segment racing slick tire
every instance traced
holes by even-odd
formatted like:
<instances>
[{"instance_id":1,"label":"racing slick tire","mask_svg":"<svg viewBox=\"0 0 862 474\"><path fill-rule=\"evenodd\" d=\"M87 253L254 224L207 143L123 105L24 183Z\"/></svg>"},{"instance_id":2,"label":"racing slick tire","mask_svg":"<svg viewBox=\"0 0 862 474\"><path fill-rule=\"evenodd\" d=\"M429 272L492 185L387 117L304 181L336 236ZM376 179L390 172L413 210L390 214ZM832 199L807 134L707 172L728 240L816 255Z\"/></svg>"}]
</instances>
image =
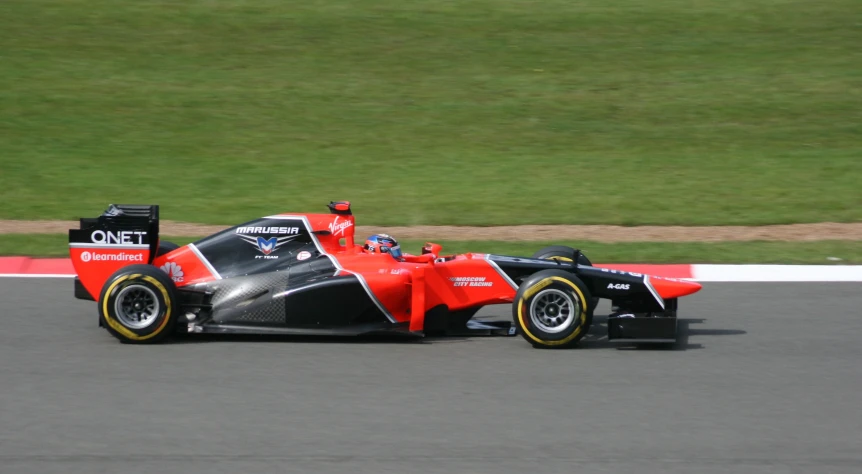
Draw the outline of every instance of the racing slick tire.
<instances>
[{"instance_id":1,"label":"racing slick tire","mask_svg":"<svg viewBox=\"0 0 862 474\"><path fill-rule=\"evenodd\" d=\"M175 284L165 272L152 265L139 264L123 267L109 277L102 289L98 302L100 322L112 335L124 343L137 344L157 343L170 334L174 332L177 316L177 292Z\"/></svg>"},{"instance_id":2,"label":"racing slick tire","mask_svg":"<svg viewBox=\"0 0 862 474\"><path fill-rule=\"evenodd\" d=\"M531 258L541 259L556 260L570 262L572 261L571 256L575 251L575 249L571 247L558 245L554 245L543 248L533 254ZM579 254L577 263L581 265L592 266L591 262L584 254Z\"/></svg>"},{"instance_id":3,"label":"racing slick tire","mask_svg":"<svg viewBox=\"0 0 862 474\"><path fill-rule=\"evenodd\" d=\"M533 254L532 258L553 260L569 262L572 262L571 255L575 254L575 249L571 247L558 245L554 245L543 248ZM593 266L590 260L586 256L579 252L577 262L580 265L589 266ZM599 298L592 298L590 301L590 317L591 317L600 300Z\"/></svg>"},{"instance_id":4,"label":"racing slick tire","mask_svg":"<svg viewBox=\"0 0 862 474\"><path fill-rule=\"evenodd\" d=\"M181 247L173 242L165 241L160 241L157 250L156 257L159 257L179 248Z\"/></svg>"},{"instance_id":5,"label":"racing slick tire","mask_svg":"<svg viewBox=\"0 0 862 474\"><path fill-rule=\"evenodd\" d=\"M586 335L592 322L591 296L587 287L581 280L571 273L561 270L542 270L525 279L517 291L512 306L514 322L523 338L538 348L565 348L573 346Z\"/></svg>"}]
</instances>

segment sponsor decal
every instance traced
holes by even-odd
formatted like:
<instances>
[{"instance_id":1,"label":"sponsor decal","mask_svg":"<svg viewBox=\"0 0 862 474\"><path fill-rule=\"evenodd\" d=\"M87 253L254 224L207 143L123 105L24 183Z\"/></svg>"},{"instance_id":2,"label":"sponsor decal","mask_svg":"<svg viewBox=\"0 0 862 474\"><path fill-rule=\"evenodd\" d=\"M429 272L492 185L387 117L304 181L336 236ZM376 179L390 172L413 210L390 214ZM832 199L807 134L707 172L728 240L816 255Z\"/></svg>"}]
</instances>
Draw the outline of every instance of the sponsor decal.
<instances>
[{"instance_id":1,"label":"sponsor decal","mask_svg":"<svg viewBox=\"0 0 862 474\"><path fill-rule=\"evenodd\" d=\"M306 260L310 258L312 256L310 252L306 251L302 251L298 253L296 259L300 261Z\"/></svg>"},{"instance_id":2,"label":"sponsor decal","mask_svg":"<svg viewBox=\"0 0 862 474\"><path fill-rule=\"evenodd\" d=\"M124 252L116 253L101 253L85 251L80 254L81 262L100 261L138 262L144 262L143 254L128 253Z\"/></svg>"},{"instance_id":3,"label":"sponsor decal","mask_svg":"<svg viewBox=\"0 0 862 474\"><path fill-rule=\"evenodd\" d=\"M300 233L300 227L238 227L235 232L237 234L257 234L280 235L296 235Z\"/></svg>"},{"instance_id":4,"label":"sponsor decal","mask_svg":"<svg viewBox=\"0 0 862 474\"><path fill-rule=\"evenodd\" d=\"M275 237L268 239L258 236L256 242L258 248L264 255L268 255L272 253L277 247L278 243L278 239Z\"/></svg>"},{"instance_id":5,"label":"sponsor decal","mask_svg":"<svg viewBox=\"0 0 862 474\"><path fill-rule=\"evenodd\" d=\"M378 270L378 273L382 274L399 275L403 274L407 274L409 272L399 269L390 269L388 270L383 268Z\"/></svg>"},{"instance_id":6,"label":"sponsor decal","mask_svg":"<svg viewBox=\"0 0 862 474\"><path fill-rule=\"evenodd\" d=\"M643 277L644 275L640 273L629 272L618 270L603 268L599 269L603 272L610 273L614 274L627 275L635 277Z\"/></svg>"},{"instance_id":7,"label":"sponsor decal","mask_svg":"<svg viewBox=\"0 0 862 474\"><path fill-rule=\"evenodd\" d=\"M300 236L300 227L249 227L238 227L235 232L242 240L256 248L263 255L256 255L254 259L278 259L279 255L272 255L276 250L286 243ZM265 236L247 234L268 234ZM272 234L277 236L270 237Z\"/></svg>"},{"instance_id":8,"label":"sponsor decal","mask_svg":"<svg viewBox=\"0 0 862 474\"><path fill-rule=\"evenodd\" d=\"M159 268L163 271L175 282L183 282L184 273L181 266L174 262L168 262L163 265Z\"/></svg>"},{"instance_id":9,"label":"sponsor decal","mask_svg":"<svg viewBox=\"0 0 862 474\"><path fill-rule=\"evenodd\" d=\"M453 282L453 286L458 287L489 287L493 286L493 282L485 281L487 277L450 277L449 280Z\"/></svg>"},{"instance_id":10,"label":"sponsor decal","mask_svg":"<svg viewBox=\"0 0 862 474\"><path fill-rule=\"evenodd\" d=\"M607 289L623 290L629 290L630 288L630 284L619 284L609 283L607 287Z\"/></svg>"},{"instance_id":11,"label":"sponsor decal","mask_svg":"<svg viewBox=\"0 0 862 474\"><path fill-rule=\"evenodd\" d=\"M339 222L340 216L337 216L331 224L330 222L329 229L330 233L334 236L345 236L345 231L353 225L351 221L346 220Z\"/></svg>"},{"instance_id":12,"label":"sponsor decal","mask_svg":"<svg viewBox=\"0 0 862 474\"><path fill-rule=\"evenodd\" d=\"M144 244L144 239L147 235L147 231L110 231L96 230L91 233L91 242L100 244L115 245Z\"/></svg>"}]
</instances>

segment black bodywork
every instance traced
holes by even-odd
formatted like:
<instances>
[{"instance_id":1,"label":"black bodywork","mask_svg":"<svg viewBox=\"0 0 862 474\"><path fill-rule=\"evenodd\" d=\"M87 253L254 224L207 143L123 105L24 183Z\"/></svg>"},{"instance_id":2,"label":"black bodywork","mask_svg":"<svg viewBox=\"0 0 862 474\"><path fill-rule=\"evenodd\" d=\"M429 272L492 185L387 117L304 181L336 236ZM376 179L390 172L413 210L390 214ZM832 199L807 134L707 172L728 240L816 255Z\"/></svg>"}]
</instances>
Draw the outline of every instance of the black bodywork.
<instances>
[{"instance_id":1,"label":"black bodywork","mask_svg":"<svg viewBox=\"0 0 862 474\"><path fill-rule=\"evenodd\" d=\"M303 219L282 219L262 218L234 227L191 244L220 276L219 280L181 288L181 292L200 302L191 308L194 318L188 321L188 332L315 334L350 335L384 332L407 332L407 326L394 320L368 289L360 275L341 272L335 261L323 252L310 227ZM242 241L239 230L246 228L288 229L290 234L281 236L269 254L263 254L252 240ZM304 253L311 254L306 260L297 258Z\"/></svg>"},{"instance_id":2,"label":"black bodywork","mask_svg":"<svg viewBox=\"0 0 862 474\"><path fill-rule=\"evenodd\" d=\"M219 279L205 283L183 286L178 289L180 313L177 329L186 332L354 335L380 333L410 334L408 324L396 321L376 298L360 274L342 271L336 261L324 252L307 219L296 216L260 218L228 229L188 245ZM553 268L565 270L578 276L589 287L594 311L598 298L611 299L614 310L608 321L609 339L642 339L673 340L676 336L676 299L664 301L655 291L645 275L593 267L584 255L573 249L567 261L493 255L486 258L516 289L521 281L538 271ZM151 246L150 263L158 253L158 206L113 206L97 219L81 219L81 229L70 230L70 242L85 242L93 230L140 229L146 231L146 243ZM515 334L511 322L475 321L473 317L480 307L454 312L442 305L426 311L424 335ZM242 229L266 229L270 231L263 243L248 232L246 236ZM75 296L82 299L94 299L75 278ZM615 289L625 284L625 290Z\"/></svg>"}]
</instances>

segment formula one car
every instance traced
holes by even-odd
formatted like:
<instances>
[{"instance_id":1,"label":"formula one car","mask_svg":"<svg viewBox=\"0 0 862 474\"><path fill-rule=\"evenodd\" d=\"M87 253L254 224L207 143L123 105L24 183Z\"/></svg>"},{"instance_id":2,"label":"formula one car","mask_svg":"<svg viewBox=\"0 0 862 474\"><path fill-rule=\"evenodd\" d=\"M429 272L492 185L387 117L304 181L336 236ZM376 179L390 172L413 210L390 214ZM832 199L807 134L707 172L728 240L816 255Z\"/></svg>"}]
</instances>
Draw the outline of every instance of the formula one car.
<instances>
[{"instance_id":1,"label":"formula one car","mask_svg":"<svg viewBox=\"0 0 862 474\"><path fill-rule=\"evenodd\" d=\"M417 336L474 335L520 335L535 347L567 347L576 344L588 331L599 298L611 299L614 310L607 321L609 340L674 341L677 335L677 298L697 292L702 287L698 283L593 267L588 258L576 249L559 246L544 248L529 258L475 253L444 255L439 244L427 243L419 255L401 254L396 245L380 249L354 244L355 220L348 202L331 202L328 214L281 214L258 218L181 247L159 240L159 206L111 205L100 217L80 219L80 228L69 230L70 254L76 272L75 297L98 302L99 324L123 343L155 343L175 333L213 333L322 335L400 334ZM481 307L496 304L512 304L513 321L489 321L473 318Z\"/></svg>"}]
</instances>

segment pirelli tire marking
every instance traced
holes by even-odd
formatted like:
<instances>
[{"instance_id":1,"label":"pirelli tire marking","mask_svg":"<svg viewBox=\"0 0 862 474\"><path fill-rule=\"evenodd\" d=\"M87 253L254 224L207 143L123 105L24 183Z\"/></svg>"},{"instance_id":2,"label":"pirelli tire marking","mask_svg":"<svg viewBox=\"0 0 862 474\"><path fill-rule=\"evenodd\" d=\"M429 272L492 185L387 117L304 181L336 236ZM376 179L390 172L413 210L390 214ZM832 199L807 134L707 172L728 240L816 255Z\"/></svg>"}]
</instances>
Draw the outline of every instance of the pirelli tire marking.
<instances>
[{"instance_id":1,"label":"pirelli tire marking","mask_svg":"<svg viewBox=\"0 0 862 474\"><path fill-rule=\"evenodd\" d=\"M102 304L102 311L104 320L109 327L124 337L136 341L144 341L152 338L160 334L167 325L171 318L172 308L171 300L167 290L159 281L150 276L139 274L131 274L116 279L108 288L105 294ZM118 322L109 310L111 300L114 293L118 286L125 281L138 279L139 278L151 284L161 293L165 307L161 322L157 328L151 333L144 335L137 334Z\"/></svg>"},{"instance_id":2,"label":"pirelli tire marking","mask_svg":"<svg viewBox=\"0 0 862 474\"><path fill-rule=\"evenodd\" d=\"M561 277L554 276L550 276L539 281L527 289L518 301L518 320L520 328L531 340L538 344L545 346L560 346L569 343L578 337L585 328L587 315L589 310L587 301L582 291L572 282ZM544 340L534 335L529 329L529 325L527 321L527 301L533 296L543 289L554 283L556 281L568 285L573 289L578 298L579 307L581 308L576 318L578 322L577 326L573 333L560 340Z\"/></svg>"}]
</instances>

